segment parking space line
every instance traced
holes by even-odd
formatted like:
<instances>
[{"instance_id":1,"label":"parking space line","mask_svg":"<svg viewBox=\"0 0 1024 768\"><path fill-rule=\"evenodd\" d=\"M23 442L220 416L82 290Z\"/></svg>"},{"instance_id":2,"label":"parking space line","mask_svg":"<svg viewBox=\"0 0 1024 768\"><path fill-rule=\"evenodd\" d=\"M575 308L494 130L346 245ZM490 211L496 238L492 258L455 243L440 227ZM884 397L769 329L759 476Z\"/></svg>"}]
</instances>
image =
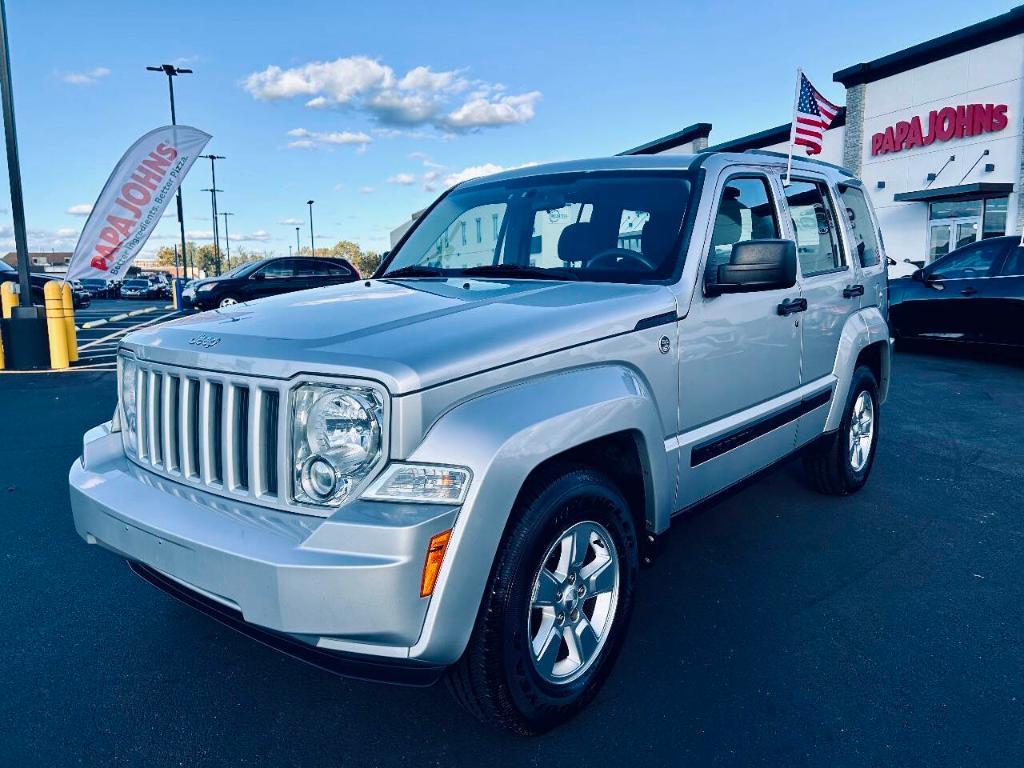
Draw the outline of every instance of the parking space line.
<instances>
[{"instance_id":1,"label":"parking space line","mask_svg":"<svg viewBox=\"0 0 1024 768\"><path fill-rule=\"evenodd\" d=\"M94 348L103 342L109 341L117 338L132 330L141 329L160 322L173 315L177 314L174 310L165 314L143 323L135 323L119 329L109 334L98 339L87 342L79 347L80 352Z\"/></svg>"}]
</instances>

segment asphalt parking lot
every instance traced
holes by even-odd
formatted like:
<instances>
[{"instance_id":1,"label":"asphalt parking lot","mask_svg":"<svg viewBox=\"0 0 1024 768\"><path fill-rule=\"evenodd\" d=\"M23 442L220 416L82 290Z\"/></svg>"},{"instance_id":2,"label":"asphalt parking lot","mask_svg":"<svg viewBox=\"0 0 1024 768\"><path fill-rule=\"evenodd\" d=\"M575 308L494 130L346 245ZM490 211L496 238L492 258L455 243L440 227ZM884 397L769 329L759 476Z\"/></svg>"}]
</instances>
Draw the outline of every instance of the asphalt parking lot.
<instances>
[{"instance_id":1,"label":"asphalt parking lot","mask_svg":"<svg viewBox=\"0 0 1024 768\"><path fill-rule=\"evenodd\" d=\"M920 348L899 353L874 473L862 494L845 500L817 496L803 485L798 462L789 465L675 524L655 567L643 573L632 630L613 675L593 705L572 723L540 739L518 739L482 727L456 707L443 688L413 690L341 680L270 651L179 604L136 578L117 558L78 539L70 518L65 477L85 429L110 417L116 401L111 373L0 377L0 517L5 543L0 568L4 674L0 675L0 762L6 765L543 765L568 762L579 765L1018 766L1024 753L1024 464L1024 361Z\"/></svg>"},{"instance_id":2,"label":"asphalt parking lot","mask_svg":"<svg viewBox=\"0 0 1024 768\"><path fill-rule=\"evenodd\" d=\"M75 320L80 357L74 368L81 369L114 370L116 351L120 338L135 328L172 319L180 314L170 307L170 302L166 300L94 299L89 307L75 310Z\"/></svg>"}]
</instances>

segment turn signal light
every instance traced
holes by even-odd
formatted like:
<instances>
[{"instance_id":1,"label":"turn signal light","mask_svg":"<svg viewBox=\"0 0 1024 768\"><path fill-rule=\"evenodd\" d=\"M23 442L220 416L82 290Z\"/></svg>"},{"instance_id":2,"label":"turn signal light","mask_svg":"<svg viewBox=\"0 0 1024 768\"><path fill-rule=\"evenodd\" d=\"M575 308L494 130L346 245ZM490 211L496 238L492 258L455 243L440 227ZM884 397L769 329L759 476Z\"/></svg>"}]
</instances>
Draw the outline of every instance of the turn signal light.
<instances>
[{"instance_id":1,"label":"turn signal light","mask_svg":"<svg viewBox=\"0 0 1024 768\"><path fill-rule=\"evenodd\" d=\"M432 594L437 578L452 531L448 530L434 536L430 539L422 576L420 596L427 597Z\"/></svg>"}]
</instances>

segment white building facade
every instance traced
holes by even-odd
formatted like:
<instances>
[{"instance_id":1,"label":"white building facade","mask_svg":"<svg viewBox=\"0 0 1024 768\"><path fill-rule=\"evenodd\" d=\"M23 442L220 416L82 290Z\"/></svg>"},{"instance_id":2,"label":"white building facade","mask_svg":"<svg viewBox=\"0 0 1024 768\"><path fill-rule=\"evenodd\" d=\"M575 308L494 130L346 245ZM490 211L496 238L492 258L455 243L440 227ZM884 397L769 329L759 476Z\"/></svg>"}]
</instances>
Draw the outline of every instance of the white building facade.
<instances>
[{"instance_id":1,"label":"white building facade","mask_svg":"<svg viewBox=\"0 0 1024 768\"><path fill-rule=\"evenodd\" d=\"M870 62L861 63L836 72L833 79L847 88L847 104L825 135L819 160L847 167L864 181L880 220L889 255L923 264L977 239L1021 232L1024 215L1024 167L1024 110L1024 9L1024 5L1000 16ZM704 122L630 150L626 154L688 153L706 148L712 126ZM709 147L713 150L734 151L757 149L787 153L789 146L790 123Z\"/></svg>"}]
</instances>

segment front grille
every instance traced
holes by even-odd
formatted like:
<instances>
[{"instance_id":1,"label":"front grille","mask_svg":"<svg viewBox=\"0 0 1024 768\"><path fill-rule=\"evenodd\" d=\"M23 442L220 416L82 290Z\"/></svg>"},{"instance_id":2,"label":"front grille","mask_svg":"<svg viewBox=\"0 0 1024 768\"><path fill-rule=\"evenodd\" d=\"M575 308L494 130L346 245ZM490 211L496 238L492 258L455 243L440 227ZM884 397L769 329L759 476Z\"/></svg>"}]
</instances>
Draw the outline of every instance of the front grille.
<instances>
[{"instance_id":1,"label":"front grille","mask_svg":"<svg viewBox=\"0 0 1024 768\"><path fill-rule=\"evenodd\" d=\"M281 422L285 411L280 406L285 384L270 380L196 371L138 361L136 388L138 419L134 457L141 464L162 475L220 493L278 506L286 501L279 488L279 477L285 476L288 458L278 436L286 433Z\"/></svg>"}]
</instances>

